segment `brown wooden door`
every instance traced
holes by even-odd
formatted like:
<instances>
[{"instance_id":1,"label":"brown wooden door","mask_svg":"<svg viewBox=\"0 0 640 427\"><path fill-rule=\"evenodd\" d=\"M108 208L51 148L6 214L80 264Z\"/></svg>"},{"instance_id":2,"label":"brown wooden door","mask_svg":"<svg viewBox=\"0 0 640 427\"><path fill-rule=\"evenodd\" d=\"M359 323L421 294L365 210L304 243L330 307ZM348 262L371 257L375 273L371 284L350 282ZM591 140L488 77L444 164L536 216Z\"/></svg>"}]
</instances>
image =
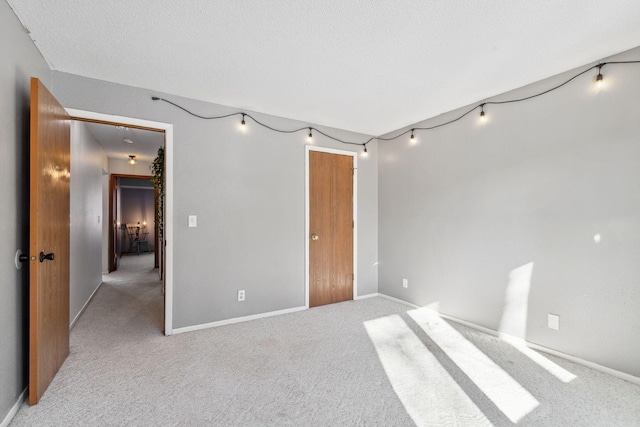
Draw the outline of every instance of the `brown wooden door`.
<instances>
[{"instance_id":1,"label":"brown wooden door","mask_svg":"<svg viewBox=\"0 0 640 427\"><path fill-rule=\"evenodd\" d=\"M70 188L70 119L65 110L37 78L31 80L31 131L30 154L30 312L29 371L29 402L32 406L38 402L69 353L69 288Z\"/></svg>"},{"instance_id":2,"label":"brown wooden door","mask_svg":"<svg viewBox=\"0 0 640 427\"><path fill-rule=\"evenodd\" d=\"M309 151L309 202L310 206L309 221L309 303L310 307L339 302L353 299L353 229L354 225L353 210L353 158L349 156L315 151Z\"/></svg>"},{"instance_id":3,"label":"brown wooden door","mask_svg":"<svg viewBox=\"0 0 640 427\"><path fill-rule=\"evenodd\" d=\"M108 246L109 260L108 271L111 272L118 270L119 254L119 240L118 238L121 232L118 225L117 210L118 210L117 205L118 181L118 177L112 175L110 176L109 199L109 219L111 226L111 232L109 238Z\"/></svg>"}]
</instances>

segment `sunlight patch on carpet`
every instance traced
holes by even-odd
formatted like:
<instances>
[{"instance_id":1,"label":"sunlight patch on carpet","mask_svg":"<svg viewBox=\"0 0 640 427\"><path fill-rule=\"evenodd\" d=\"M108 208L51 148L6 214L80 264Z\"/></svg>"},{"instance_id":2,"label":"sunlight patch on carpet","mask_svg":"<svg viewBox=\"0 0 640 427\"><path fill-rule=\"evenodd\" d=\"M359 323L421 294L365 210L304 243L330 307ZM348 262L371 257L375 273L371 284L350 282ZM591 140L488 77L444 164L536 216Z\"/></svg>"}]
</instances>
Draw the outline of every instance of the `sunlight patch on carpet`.
<instances>
[{"instance_id":1,"label":"sunlight patch on carpet","mask_svg":"<svg viewBox=\"0 0 640 427\"><path fill-rule=\"evenodd\" d=\"M538 365L563 382L568 383L577 378L577 376L563 368L539 353L528 347L524 341L511 337L503 335L499 335L501 339L509 344L526 356L531 360Z\"/></svg>"},{"instance_id":2,"label":"sunlight patch on carpet","mask_svg":"<svg viewBox=\"0 0 640 427\"><path fill-rule=\"evenodd\" d=\"M408 313L424 331L477 386L512 422L517 423L538 406L539 402L522 386L480 350L446 322L434 311L422 308L408 311Z\"/></svg>"},{"instance_id":3,"label":"sunlight patch on carpet","mask_svg":"<svg viewBox=\"0 0 640 427\"><path fill-rule=\"evenodd\" d=\"M386 374L396 394L417 426L458 425L491 426L490 422L427 348L398 315L390 316L363 322L368 334L375 347Z\"/></svg>"}]
</instances>

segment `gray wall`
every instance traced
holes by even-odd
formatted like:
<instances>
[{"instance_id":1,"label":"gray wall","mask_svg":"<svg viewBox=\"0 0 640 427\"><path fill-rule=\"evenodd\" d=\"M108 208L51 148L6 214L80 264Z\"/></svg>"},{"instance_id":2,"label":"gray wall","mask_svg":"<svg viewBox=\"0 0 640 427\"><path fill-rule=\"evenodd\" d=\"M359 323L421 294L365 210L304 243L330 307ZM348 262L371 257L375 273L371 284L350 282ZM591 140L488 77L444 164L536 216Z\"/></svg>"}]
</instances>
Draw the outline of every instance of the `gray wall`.
<instances>
[{"instance_id":1,"label":"gray wall","mask_svg":"<svg viewBox=\"0 0 640 427\"><path fill-rule=\"evenodd\" d=\"M70 238L70 320L74 320L102 280L102 263L103 195L102 183L103 179L102 171L107 161L104 151L88 130L86 124L79 122L71 122L71 150L70 219L71 223Z\"/></svg>"},{"instance_id":2,"label":"gray wall","mask_svg":"<svg viewBox=\"0 0 640 427\"><path fill-rule=\"evenodd\" d=\"M57 72L53 72L54 93L66 107L172 123L174 127L174 205L174 329L248 315L303 306L305 267L305 133L280 134L261 128L249 121L247 133L238 131L239 119L208 121L194 118L164 103L151 101L151 95L162 95L155 92ZM359 223L358 253L359 295L377 293L377 145L369 144L369 159L359 159L358 219ZM212 115L238 111L231 108L166 95L171 99L201 114ZM301 127L307 124L257 113L257 118L279 128ZM347 150L359 149L330 141L317 135L315 144ZM333 135L354 140L366 140L365 136L333 129ZM198 228L188 228L188 215L198 215ZM247 300L241 304L237 302L237 289L246 289Z\"/></svg>"},{"instance_id":3,"label":"gray wall","mask_svg":"<svg viewBox=\"0 0 640 427\"><path fill-rule=\"evenodd\" d=\"M0 50L2 57L0 64L0 158L2 162L0 174L0 249L0 422L2 421L27 385L28 364L28 277L27 266L20 271L16 270L13 260L17 248L28 252L29 193L28 164L30 76L38 77L50 88L50 70L6 2L0 0Z\"/></svg>"},{"instance_id":4,"label":"gray wall","mask_svg":"<svg viewBox=\"0 0 640 427\"><path fill-rule=\"evenodd\" d=\"M640 65L613 65L602 68L608 86L598 94L592 83L598 71L592 71L559 90L523 103L487 107L488 123L479 126L477 112L450 126L418 133L419 145L409 146L408 137L380 145L379 186L380 292L420 305L439 304L441 312L489 328L515 334L522 328L526 340L640 377L638 330L640 332L640 261L640 79ZM494 98L498 100L527 96L547 89L571 76L572 71ZM441 123L460 114L465 108L415 125L426 126ZM561 316L559 332L547 328L548 312ZM618 60L640 59L640 48L613 57ZM524 266L533 263L530 281ZM409 280L409 288L402 289L402 277Z\"/></svg>"}]
</instances>

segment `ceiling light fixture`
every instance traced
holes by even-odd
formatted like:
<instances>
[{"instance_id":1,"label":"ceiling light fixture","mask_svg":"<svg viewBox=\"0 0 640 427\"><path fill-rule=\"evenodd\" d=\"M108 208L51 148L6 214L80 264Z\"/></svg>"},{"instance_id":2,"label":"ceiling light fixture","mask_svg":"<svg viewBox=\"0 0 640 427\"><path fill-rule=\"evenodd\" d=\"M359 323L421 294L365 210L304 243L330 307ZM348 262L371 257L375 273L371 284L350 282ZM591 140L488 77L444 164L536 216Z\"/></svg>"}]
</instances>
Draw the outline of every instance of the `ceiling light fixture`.
<instances>
[{"instance_id":1,"label":"ceiling light fixture","mask_svg":"<svg viewBox=\"0 0 640 427\"><path fill-rule=\"evenodd\" d=\"M132 165L135 165L137 163L136 156L134 155L129 155L129 158L128 163Z\"/></svg>"}]
</instances>

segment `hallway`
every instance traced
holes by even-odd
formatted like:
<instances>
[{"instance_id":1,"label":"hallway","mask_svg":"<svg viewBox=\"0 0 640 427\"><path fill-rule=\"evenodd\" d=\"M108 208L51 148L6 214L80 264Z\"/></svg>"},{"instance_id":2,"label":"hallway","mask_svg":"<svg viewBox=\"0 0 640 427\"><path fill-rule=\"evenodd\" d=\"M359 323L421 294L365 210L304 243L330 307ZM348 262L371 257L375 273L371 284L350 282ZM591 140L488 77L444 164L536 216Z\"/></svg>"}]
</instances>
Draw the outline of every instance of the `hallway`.
<instances>
[{"instance_id":1,"label":"hallway","mask_svg":"<svg viewBox=\"0 0 640 427\"><path fill-rule=\"evenodd\" d=\"M126 399L121 404L131 408L139 393L134 373L145 370L146 353L165 337L162 332L163 322L163 303L162 284L158 277L157 269L153 269L154 253L122 256L118 270L103 276L103 283L70 334L70 354L38 405L31 407L24 403L10 426L35 425L63 425L51 419L52 409L65 420L82 420L87 424L103 424L120 410L120 403L102 397L117 394Z\"/></svg>"}]
</instances>

